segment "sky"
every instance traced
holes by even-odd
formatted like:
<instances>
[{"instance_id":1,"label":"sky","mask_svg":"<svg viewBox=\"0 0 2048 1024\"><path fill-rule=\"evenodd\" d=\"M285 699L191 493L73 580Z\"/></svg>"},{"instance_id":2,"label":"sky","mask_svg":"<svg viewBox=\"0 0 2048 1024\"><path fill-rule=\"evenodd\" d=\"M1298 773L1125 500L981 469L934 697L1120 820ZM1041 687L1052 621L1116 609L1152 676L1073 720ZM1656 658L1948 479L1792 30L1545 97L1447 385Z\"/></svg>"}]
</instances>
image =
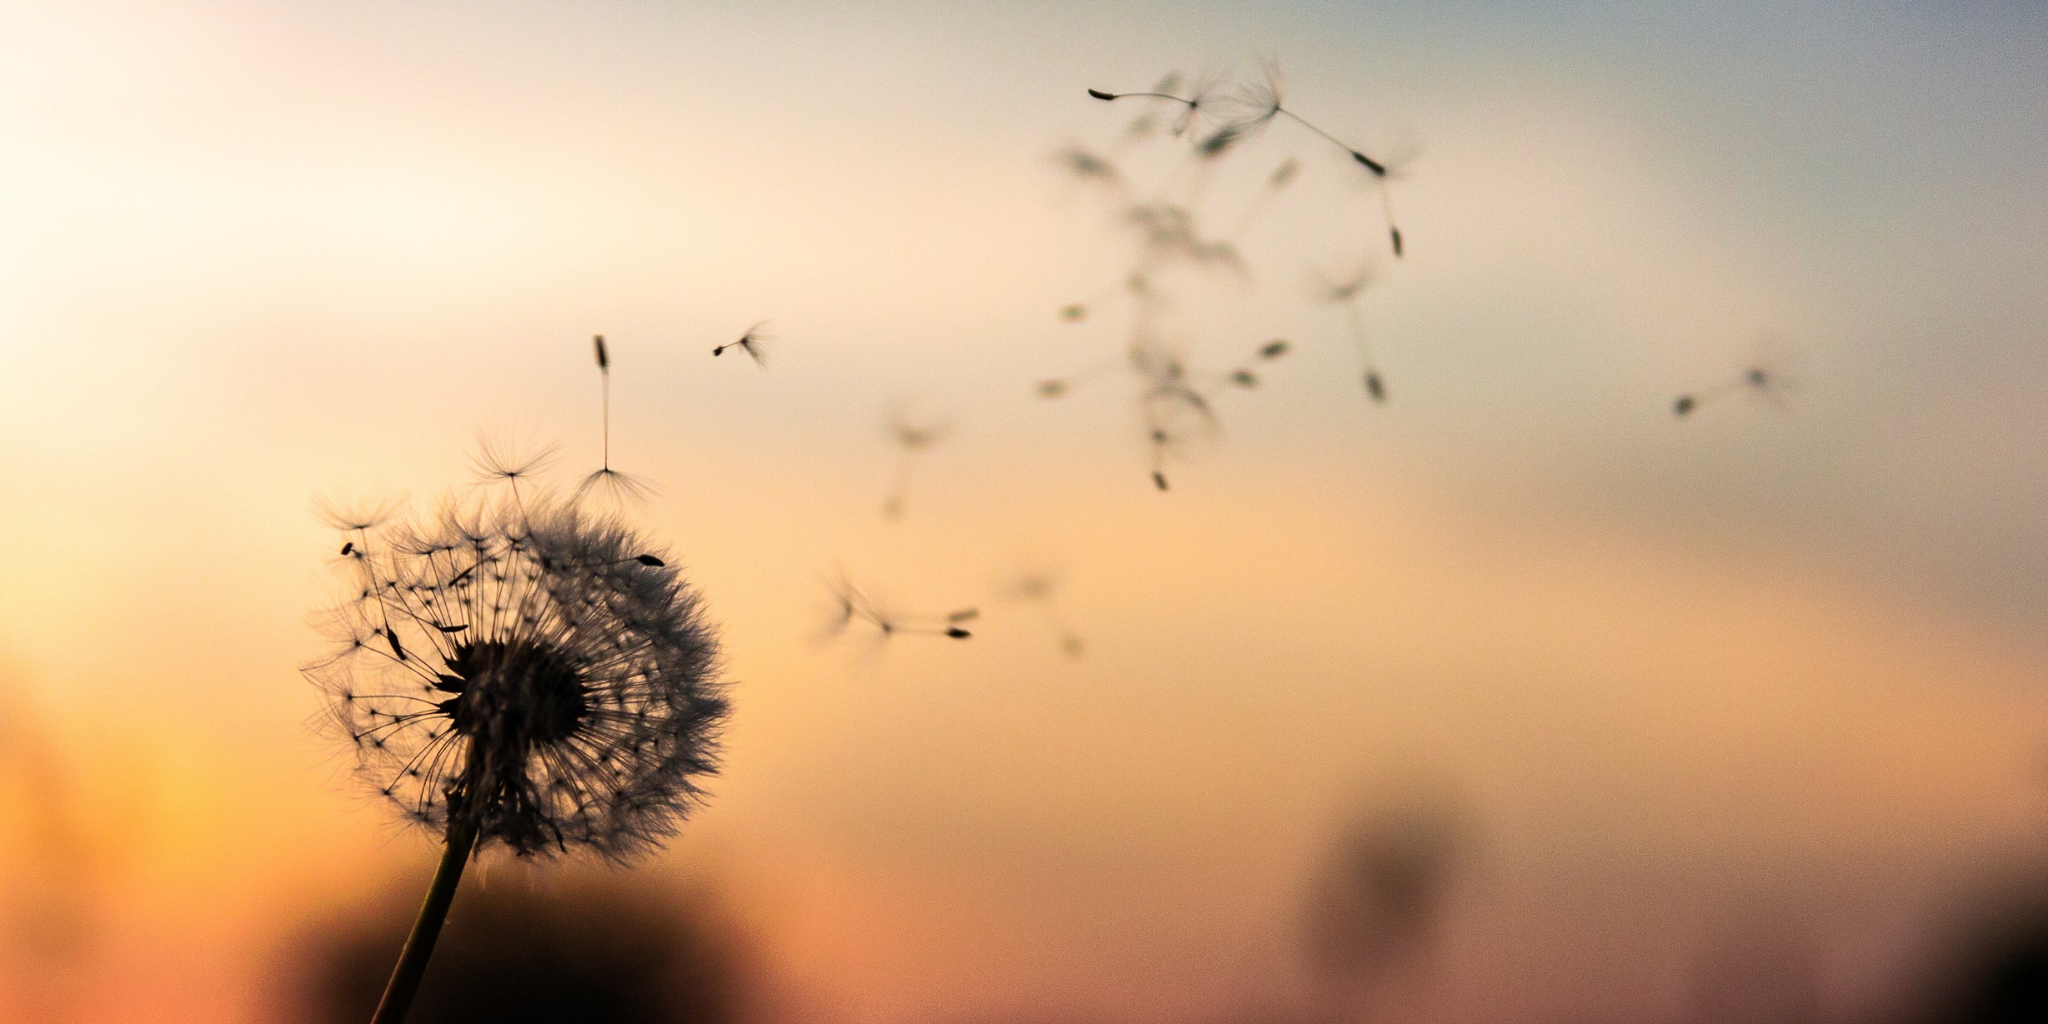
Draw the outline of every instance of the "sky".
<instances>
[{"instance_id":1,"label":"sky","mask_svg":"<svg viewBox=\"0 0 2048 1024\"><path fill-rule=\"evenodd\" d=\"M1360 810L1424 799L1455 809L1471 838L1431 970L1394 996L1416 1020L1536 1020L1676 1014L1702 951L1773 928L1812 948L1823 1002L1842 1020L1899 997L1944 911L2039 860L2043 800L2048 400L2048 15L2026 4L1301 4L875 5L98 3L0 6L0 580L0 732L16 737L2 811L92 853L19 837L0 852L94 926L76 962L78 1019L265 1019L260 986L291 930L395 878L425 880L434 849L353 795L298 669L322 651L308 620L341 586L315 502L403 490L423 506L467 481L479 430L557 444L565 481L605 458L592 333L612 350L610 460L659 489L627 513L678 552L721 624L737 708L715 797L648 877L714 879L761 947L767 1016L899 1022L1069 1013L1169 1021L1300 995L1299 908L1319 857ZM1285 70L1287 105L1360 149L1399 156L1388 191L1406 246L1392 258L1375 194L1334 147L1278 122L1220 165L1204 199L1228 217L1290 156L1302 170L1240 240L1247 272L1174 277L1173 335L1193 366L1226 370L1275 337L1293 349L1217 402L1223 429L1154 485L1114 312L1063 322L1061 307L1117 288L1133 252L1106 194L1061 169L1062 146L1112 152L1135 180L1176 174L1172 143L1114 149L1135 108L1084 92L1145 90L1170 70L1256 75L1262 57ZM820 640L837 572L910 611L980 608L970 642ZM1369 260L1361 311L1390 400L1369 402L1342 315L1310 289ZM1735 393L1674 418L1672 400L1738 377L1762 351L1790 381L1783 407ZM945 423L946 438L909 461L901 517L881 514L900 466L888 417ZM773 345L765 368L710 350L764 319ZM1013 599L1028 575L1057 580L1049 609ZM1034 385L1103 364L1054 402ZM8 998L34 997L15 950Z\"/></svg>"}]
</instances>

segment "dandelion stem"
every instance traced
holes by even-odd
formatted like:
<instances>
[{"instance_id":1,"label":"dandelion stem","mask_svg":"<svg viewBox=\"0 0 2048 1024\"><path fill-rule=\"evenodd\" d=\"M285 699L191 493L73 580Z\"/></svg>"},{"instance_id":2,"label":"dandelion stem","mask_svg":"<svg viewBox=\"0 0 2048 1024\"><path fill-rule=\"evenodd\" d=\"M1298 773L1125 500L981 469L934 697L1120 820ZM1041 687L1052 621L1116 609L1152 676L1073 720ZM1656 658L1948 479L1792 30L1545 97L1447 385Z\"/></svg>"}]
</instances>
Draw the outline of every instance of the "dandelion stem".
<instances>
[{"instance_id":1,"label":"dandelion stem","mask_svg":"<svg viewBox=\"0 0 2048 1024\"><path fill-rule=\"evenodd\" d=\"M446 849L426 896L419 916L406 942L371 1024L402 1024L420 984L477 836L476 825L459 819L450 823Z\"/></svg>"}]
</instances>

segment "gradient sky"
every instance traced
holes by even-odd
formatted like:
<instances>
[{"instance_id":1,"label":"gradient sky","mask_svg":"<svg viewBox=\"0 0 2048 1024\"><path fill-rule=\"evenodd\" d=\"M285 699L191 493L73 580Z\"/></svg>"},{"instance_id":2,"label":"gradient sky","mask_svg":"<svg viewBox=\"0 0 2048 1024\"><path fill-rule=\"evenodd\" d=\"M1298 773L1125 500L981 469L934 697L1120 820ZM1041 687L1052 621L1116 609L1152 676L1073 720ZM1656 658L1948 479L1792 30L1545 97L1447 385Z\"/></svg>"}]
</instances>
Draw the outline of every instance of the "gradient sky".
<instances>
[{"instance_id":1,"label":"gradient sky","mask_svg":"<svg viewBox=\"0 0 2048 1024\"><path fill-rule=\"evenodd\" d=\"M1833 1006L1879 1001L1935 909L2042 840L2048 466L2048 15L2032 5L1520 4L1039 4L937 11L913 5L87 4L0 6L0 713L53 750L110 937L78 971L101 979L86 1018L215 1019L248 1012L277 936L432 854L341 787L297 668L321 649L305 619L336 586L312 500L401 487L424 501L461 481L479 428L561 442L565 475L595 466L600 425L587 337L603 331L614 352L613 462L661 487L639 516L683 554L726 630L739 707L716 800L656 871L718 877L759 934L789 1004L865 1022L1072 1009L1163 1021L1296 988L1295 902L1321 848L1346 814L1417 788L1454 794L1479 838L1447 927L1442 974L1417 999L1439 1021L1670 1008L1699 945L1777 919L1818 948ZM1264 54L1285 67L1291 105L1365 148L1413 153L1393 193L1409 250L1380 266L1366 309L1393 401L1366 403L1337 317L1305 300L1305 279L1382 245L1373 202L1310 137L1273 129L1242 159L1256 172L1298 152L1306 171L1248 248L1253 279L1205 294L1189 344L1205 366L1282 335L1298 350L1225 410L1226 436L1154 493L1132 407L1111 379L1046 404L1030 386L1121 350L1116 323L1061 324L1056 310L1120 277L1128 252L1093 196L1060 176L1057 147L1110 140L1127 119L1082 90L1144 88L1169 69L1249 68ZM835 566L912 608L983 607L971 643L821 648L816 639ZM1675 422L1671 399L1737 373L1765 335L1797 356L1791 412L1730 400ZM896 462L881 423L903 402L951 419L955 435L919 459L902 521L879 516ZM1059 573L1058 611L1090 644L1077 661L1001 585L1034 568ZM767 372L708 352L764 318L777 339ZM25 782L0 809L34 817Z\"/></svg>"}]
</instances>

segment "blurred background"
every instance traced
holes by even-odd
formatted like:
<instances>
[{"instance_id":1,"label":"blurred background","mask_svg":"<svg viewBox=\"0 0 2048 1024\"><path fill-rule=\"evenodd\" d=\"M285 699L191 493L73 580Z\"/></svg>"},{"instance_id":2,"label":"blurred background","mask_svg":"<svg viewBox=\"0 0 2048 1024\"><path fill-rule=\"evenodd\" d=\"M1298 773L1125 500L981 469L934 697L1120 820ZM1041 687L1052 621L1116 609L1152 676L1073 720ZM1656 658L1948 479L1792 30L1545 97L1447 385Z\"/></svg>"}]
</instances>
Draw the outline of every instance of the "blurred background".
<instances>
[{"instance_id":1,"label":"blurred background","mask_svg":"<svg viewBox=\"0 0 2048 1024\"><path fill-rule=\"evenodd\" d=\"M566 482L603 458L593 333L611 345L610 462L659 488L629 512L676 550L721 623L737 705L714 798L663 856L629 873L485 860L459 896L420 1018L691 1020L896 1022L1273 1021L1597 1022L2038 1020L2048 935L2048 531L2048 11L2029 3L1615 5L1603 2L926 5L124 2L0 5L0 968L0 1014L32 1021L363 1020L437 852L352 791L299 668L323 650L307 619L341 587L313 502L404 489L422 504L467 481L479 429L559 443ZM1245 272L1189 273L1175 286L1175 340L1191 366L1226 371L1275 337L1293 349L1215 401L1221 427L1155 486L1115 309L1068 322L1059 310L1120 286L1135 236L1063 149L1112 154L1132 180L1170 181L1187 148L1122 136L1141 107L1087 98L1211 70L1255 79L1262 55L1285 69L1287 106L1364 151L1399 156L1388 192L1407 244L1394 260L1375 192L1341 151L1282 121L1231 153L1201 198L1228 223L1286 158L1300 170L1237 241ZM906 615L978 607L974 639L824 637L839 573ZM1370 260L1360 305L1389 401L1368 401L1344 315L1313 291ZM1672 401L1737 379L1765 351L1789 387L1764 402L1734 392L1675 418ZM710 351L767 319L767 366ZM1054 402L1033 387L1105 364Z\"/></svg>"}]
</instances>

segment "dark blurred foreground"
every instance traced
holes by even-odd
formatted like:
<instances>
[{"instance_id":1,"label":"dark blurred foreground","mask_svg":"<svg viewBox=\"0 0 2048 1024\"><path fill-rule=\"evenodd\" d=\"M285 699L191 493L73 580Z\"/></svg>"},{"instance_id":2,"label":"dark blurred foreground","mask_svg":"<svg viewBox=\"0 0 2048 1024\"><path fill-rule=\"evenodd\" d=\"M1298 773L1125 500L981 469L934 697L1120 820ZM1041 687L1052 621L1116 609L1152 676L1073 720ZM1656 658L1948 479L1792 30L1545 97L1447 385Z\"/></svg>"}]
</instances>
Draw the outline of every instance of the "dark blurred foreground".
<instances>
[{"instance_id":1,"label":"dark blurred foreground","mask_svg":"<svg viewBox=\"0 0 2048 1024\"><path fill-rule=\"evenodd\" d=\"M708 894L642 874L562 880L514 867L486 873L483 884L464 884L410 1019L418 1024L554 1022L723 1022L762 1017L758 988L741 935ZM1321 1024L1429 1020L1437 925L1443 906L1470 860L1470 833L1456 813L1425 805L1387 808L1356 820L1331 844L1301 907L1300 960L1309 988L1267 1004L1241 1004L1189 1024ZM1597 1024L2048 1024L2048 873L1987 887L1935 928L1891 1006L1845 1015L1819 998L1817 955L1792 929L1763 927L1702 952L1682 1007L1634 1020L1596 1014L1582 1019ZM369 1019L417 908L409 885L302 937L291 975L281 978L280 1015L318 1024L358 1024ZM905 1024L1002 1023L1076 1020L1070 1013L971 1013Z\"/></svg>"},{"instance_id":2,"label":"dark blurred foreground","mask_svg":"<svg viewBox=\"0 0 2048 1024\"><path fill-rule=\"evenodd\" d=\"M556 883L548 874L492 873L480 884L464 880L408 1021L414 1024L558 1022L692 1024L738 1020L744 987L742 944L706 894L673 889L636 875ZM361 1024L370 1018L416 912L418 895L393 893L362 917L310 933L302 942L300 976L286 980L285 1004L308 1024Z\"/></svg>"}]
</instances>

